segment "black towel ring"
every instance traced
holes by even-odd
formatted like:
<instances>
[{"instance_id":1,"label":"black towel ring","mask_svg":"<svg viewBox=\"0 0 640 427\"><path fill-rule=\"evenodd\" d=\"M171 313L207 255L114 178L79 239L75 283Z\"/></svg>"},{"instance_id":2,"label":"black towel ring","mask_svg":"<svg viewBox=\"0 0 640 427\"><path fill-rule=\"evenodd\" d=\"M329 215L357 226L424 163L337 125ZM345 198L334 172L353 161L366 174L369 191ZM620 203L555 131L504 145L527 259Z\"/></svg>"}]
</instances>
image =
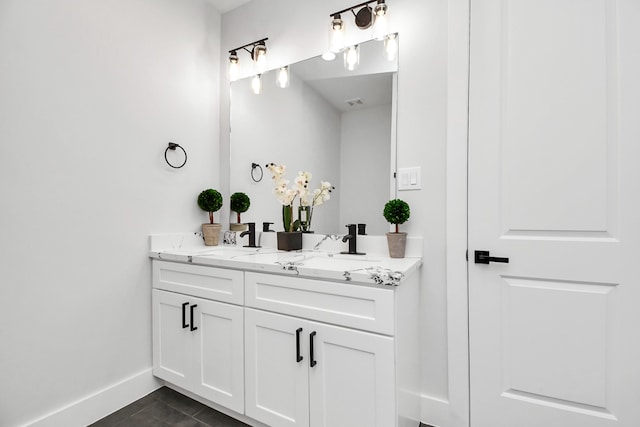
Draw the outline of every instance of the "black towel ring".
<instances>
[{"instance_id":1,"label":"black towel ring","mask_svg":"<svg viewBox=\"0 0 640 427\"><path fill-rule=\"evenodd\" d=\"M256 163L252 163L251 168L252 166L251 175L251 176L254 182L259 182L262 180L263 176L263 171L262 167L258 164ZM256 178L255 174L256 168L259 172L259 178Z\"/></svg>"},{"instance_id":2,"label":"black towel ring","mask_svg":"<svg viewBox=\"0 0 640 427\"><path fill-rule=\"evenodd\" d=\"M165 160L170 167L177 169L181 168L186 164L187 160L187 154L184 148L179 145L179 144L171 142L169 142L164 154ZM167 157L167 152L170 150L176 151L176 148L180 148L183 151L184 155L184 160L182 164L178 166L176 166L170 163Z\"/></svg>"}]
</instances>

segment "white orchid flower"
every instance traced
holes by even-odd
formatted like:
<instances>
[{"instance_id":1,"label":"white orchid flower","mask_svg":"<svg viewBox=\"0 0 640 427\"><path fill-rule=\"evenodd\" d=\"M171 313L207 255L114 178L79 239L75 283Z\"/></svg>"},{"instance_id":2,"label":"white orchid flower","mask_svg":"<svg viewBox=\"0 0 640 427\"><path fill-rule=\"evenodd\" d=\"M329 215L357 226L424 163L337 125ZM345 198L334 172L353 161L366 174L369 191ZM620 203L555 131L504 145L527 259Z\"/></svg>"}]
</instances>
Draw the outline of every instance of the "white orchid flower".
<instances>
[{"instance_id":1,"label":"white orchid flower","mask_svg":"<svg viewBox=\"0 0 640 427\"><path fill-rule=\"evenodd\" d=\"M329 181L320 181L320 188L310 191L309 186L312 176L311 172L305 171L299 171L289 188L290 181L283 177L287 166L270 163L265 166L271 174L275 185L274 189L274 193L277 199L283 206L292 207L296 198L299 197L299 205L302 207L310 207L304 230L305 231L310 228L314 206L318 206L330 199L330 193L334 188ZM285 230L289 230L291 224L285 224Z\"/></svg>"}]
</instances>

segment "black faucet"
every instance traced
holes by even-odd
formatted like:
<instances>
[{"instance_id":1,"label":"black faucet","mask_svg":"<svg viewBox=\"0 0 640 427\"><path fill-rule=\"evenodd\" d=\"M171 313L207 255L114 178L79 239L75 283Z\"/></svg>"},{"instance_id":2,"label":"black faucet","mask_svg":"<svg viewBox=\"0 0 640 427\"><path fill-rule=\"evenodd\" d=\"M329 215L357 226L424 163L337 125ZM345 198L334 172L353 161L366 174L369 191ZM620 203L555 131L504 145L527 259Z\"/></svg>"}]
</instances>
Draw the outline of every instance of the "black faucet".
<instances>
[{"instance_id":1,"label":"black faucet","mask_svg":"<svg viewBox=\"0 0 640 427\"><path fill-rule=\"evenodd\" d=\"M344 251L340 254L364 255L366 253L357 252L357 231L356 233L357 224L349 224L345 226L348 228L348 234L343 237L342 241L344 242L349 241L349 248L347 252Z\"/></svg>"},{"instance_id":2,"label":"black faucet","mask_svg":"<svg viewBox=\"0 0 640 427\"><path fill-rule=\"evenodd\" d=\"M247 224L249 228L248 230L244 231L240 234L240 237L244 237L245 235L249 235L249 244L244 246L244 247L255 248L261 247L256 245L255 241L256 239L255 222L249 222Z\"/></svg>"}]
</instances>

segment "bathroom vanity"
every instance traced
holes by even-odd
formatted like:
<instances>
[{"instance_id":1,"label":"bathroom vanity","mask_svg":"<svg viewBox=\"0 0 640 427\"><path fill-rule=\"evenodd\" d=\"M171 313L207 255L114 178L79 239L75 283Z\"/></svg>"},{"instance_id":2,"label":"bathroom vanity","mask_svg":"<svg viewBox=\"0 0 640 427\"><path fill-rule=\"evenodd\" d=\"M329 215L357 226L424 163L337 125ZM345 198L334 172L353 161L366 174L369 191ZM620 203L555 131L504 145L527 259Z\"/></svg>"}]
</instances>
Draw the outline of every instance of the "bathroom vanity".
<instances>
[{"instance_id":1,"label":"bathroom vanity","mask_svg":"<svg viewBox=\"0 0 640 427\"><path fill-rule=\"evenodd\" d=\"M421 256L394 260L377 254L357 257L318 251L282 252L270 248L214 247L197 246L159 249L152 242L153 286L153 373L168 383L228 410L246 422L254 420L269 426L377 427L416 426L419 418L418 378L419 366L418 329L419 273Z\"/></svg>"}]
</instances>

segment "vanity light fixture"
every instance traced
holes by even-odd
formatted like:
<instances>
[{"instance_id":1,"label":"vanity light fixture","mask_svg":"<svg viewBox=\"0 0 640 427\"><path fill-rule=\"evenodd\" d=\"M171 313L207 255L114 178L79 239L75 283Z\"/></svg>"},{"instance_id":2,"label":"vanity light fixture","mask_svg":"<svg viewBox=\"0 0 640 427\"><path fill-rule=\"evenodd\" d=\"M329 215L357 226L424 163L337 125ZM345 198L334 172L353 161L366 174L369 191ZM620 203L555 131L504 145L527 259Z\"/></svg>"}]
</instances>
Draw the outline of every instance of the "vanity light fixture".
<instances>
[{"instance_id":1,"label":"vanity light fixture","mask_svg":"<svg viewBox=\"0 0 640 427\"><path fill-rule=\"evenodd\" d=\"M237 54L238 53L234 50L235 51L230 51L228 71L230 81L234 81L237 80L239 73L239 60Z\"/></svg>"},{"instance_id":2,"label":"vanity light fixture","mask_svg":"<svg viewBox=\"0 0 640 427\"><path fill-rule=\"evenodd\" d=\"M335 53L340 52L344 47L344 42L345 26L344 22L341 18L340 12L332 16L331 26L329 47L329 51Z\"/></svg>"},{"instance_id":3,"label":"vanity light fixture","mask_svg":"<svg viewBox=\"0 0 640 427\"><path fill-rule=\"evenodd\" d=\"M377 3L373 10L375 18L373 32L372 37L377 40L384 40L389 33L388 8L384 0L377 0Z\"/></svg>"},{"instance_id":4,"label":"vanity light fixture","mask_svg":"<svg viewBox=\"0 0 640 427\"><path fill-rule=\"evenodd\" d=\"M251 84L252 90L254 94L258 95L262 93L262 83L261 74L255 74L251 82Z\"/></svg>"},{"instance_id":5,"label":"vanity light fixture","mask_svg":"<svg viewBox=\"0 0 640 427\"><path fill-rule=\"evenodd\" d=\"M252 53L252 58L254 62L255 66L255 71L260 74L266 71L267 67L266 58L267 50L266 45L263 41L262 43L254 46Z\"/></svg>"},{"instance_id":6,"label":"vanity light fixture","mask_svg":"<svg viewBox=\"0 0 640 427\"><path fill-rule=\"evenodd\" d=\"M355 46L350 46L345 50L344 55L344 66L347 70L352 71L358 67L360 59L360 49L359 45L353 45Z\"/></svg>"},{"instance_id":7,"label":"vanity light fixture","mask_svg":"<svg viewBox=\"0 0 640 427\"><path fill-rule=\"evenodd\" d=\"M289 66L283 66L278 69L276 81L276 85L281 88L286 88L289 86L290 82L290 77Z\"/></svg>"},{"instance_id":8,"label":"vanity light fixture","mask_svg":"<svg viewBox=\"0 0 640 427\"><path fill-rule=\"evenodd\" d=\"M336 53L341 51L345 48L344 37L346 25L342 18L341 14L351 11L355 18L355 23L358 28L362 30L369 28L373 25L373 37L378 40L384 40L385 36L389 33L388 16L388 7L384 0L370 0L330 14L331 19L329 51ZM369 5L373 3L377 3L372 9Z\"/></svg>"},{"instance_id":9,"label":"vanity light fixture","mask_svg":"<svg viewBox=\"0 0 640 427\"><path fill-rule=\"evenodd\" d=\"M322 55L322 59L326 61L331 61L335 60L336 56L336 54L330 50L325 52Z\"/></svg>"},{"instance_id":10,"label":"vanity light fixture","mask_svg":"<svg viewBox=\"0 0 640 427\"><path fill-rule=\"evenodd\" d=\"M266 42L269 38L263 38L263 39L255 41L239 47L229 50L229 65L228 67L229 77L231 81L235 81L238 77L239 71L239 60L237 52L241 50L244 50L250 54L253 61L256 74L262 74L266 69L266 57L267 51Z\"/></svg>"},{"instance_id":11,"label":"vanity light fixture","mask_svg":"<svg viewBox=\"0 0 640 427\"><path fill-rule=\"evenodd\" d=\"M398 39L397 41L398 33L393 33L387 35L384 40L384 49L386 58L390 61L394 61L397 59L398 51Z\"/></svg>"}]
</instances>

